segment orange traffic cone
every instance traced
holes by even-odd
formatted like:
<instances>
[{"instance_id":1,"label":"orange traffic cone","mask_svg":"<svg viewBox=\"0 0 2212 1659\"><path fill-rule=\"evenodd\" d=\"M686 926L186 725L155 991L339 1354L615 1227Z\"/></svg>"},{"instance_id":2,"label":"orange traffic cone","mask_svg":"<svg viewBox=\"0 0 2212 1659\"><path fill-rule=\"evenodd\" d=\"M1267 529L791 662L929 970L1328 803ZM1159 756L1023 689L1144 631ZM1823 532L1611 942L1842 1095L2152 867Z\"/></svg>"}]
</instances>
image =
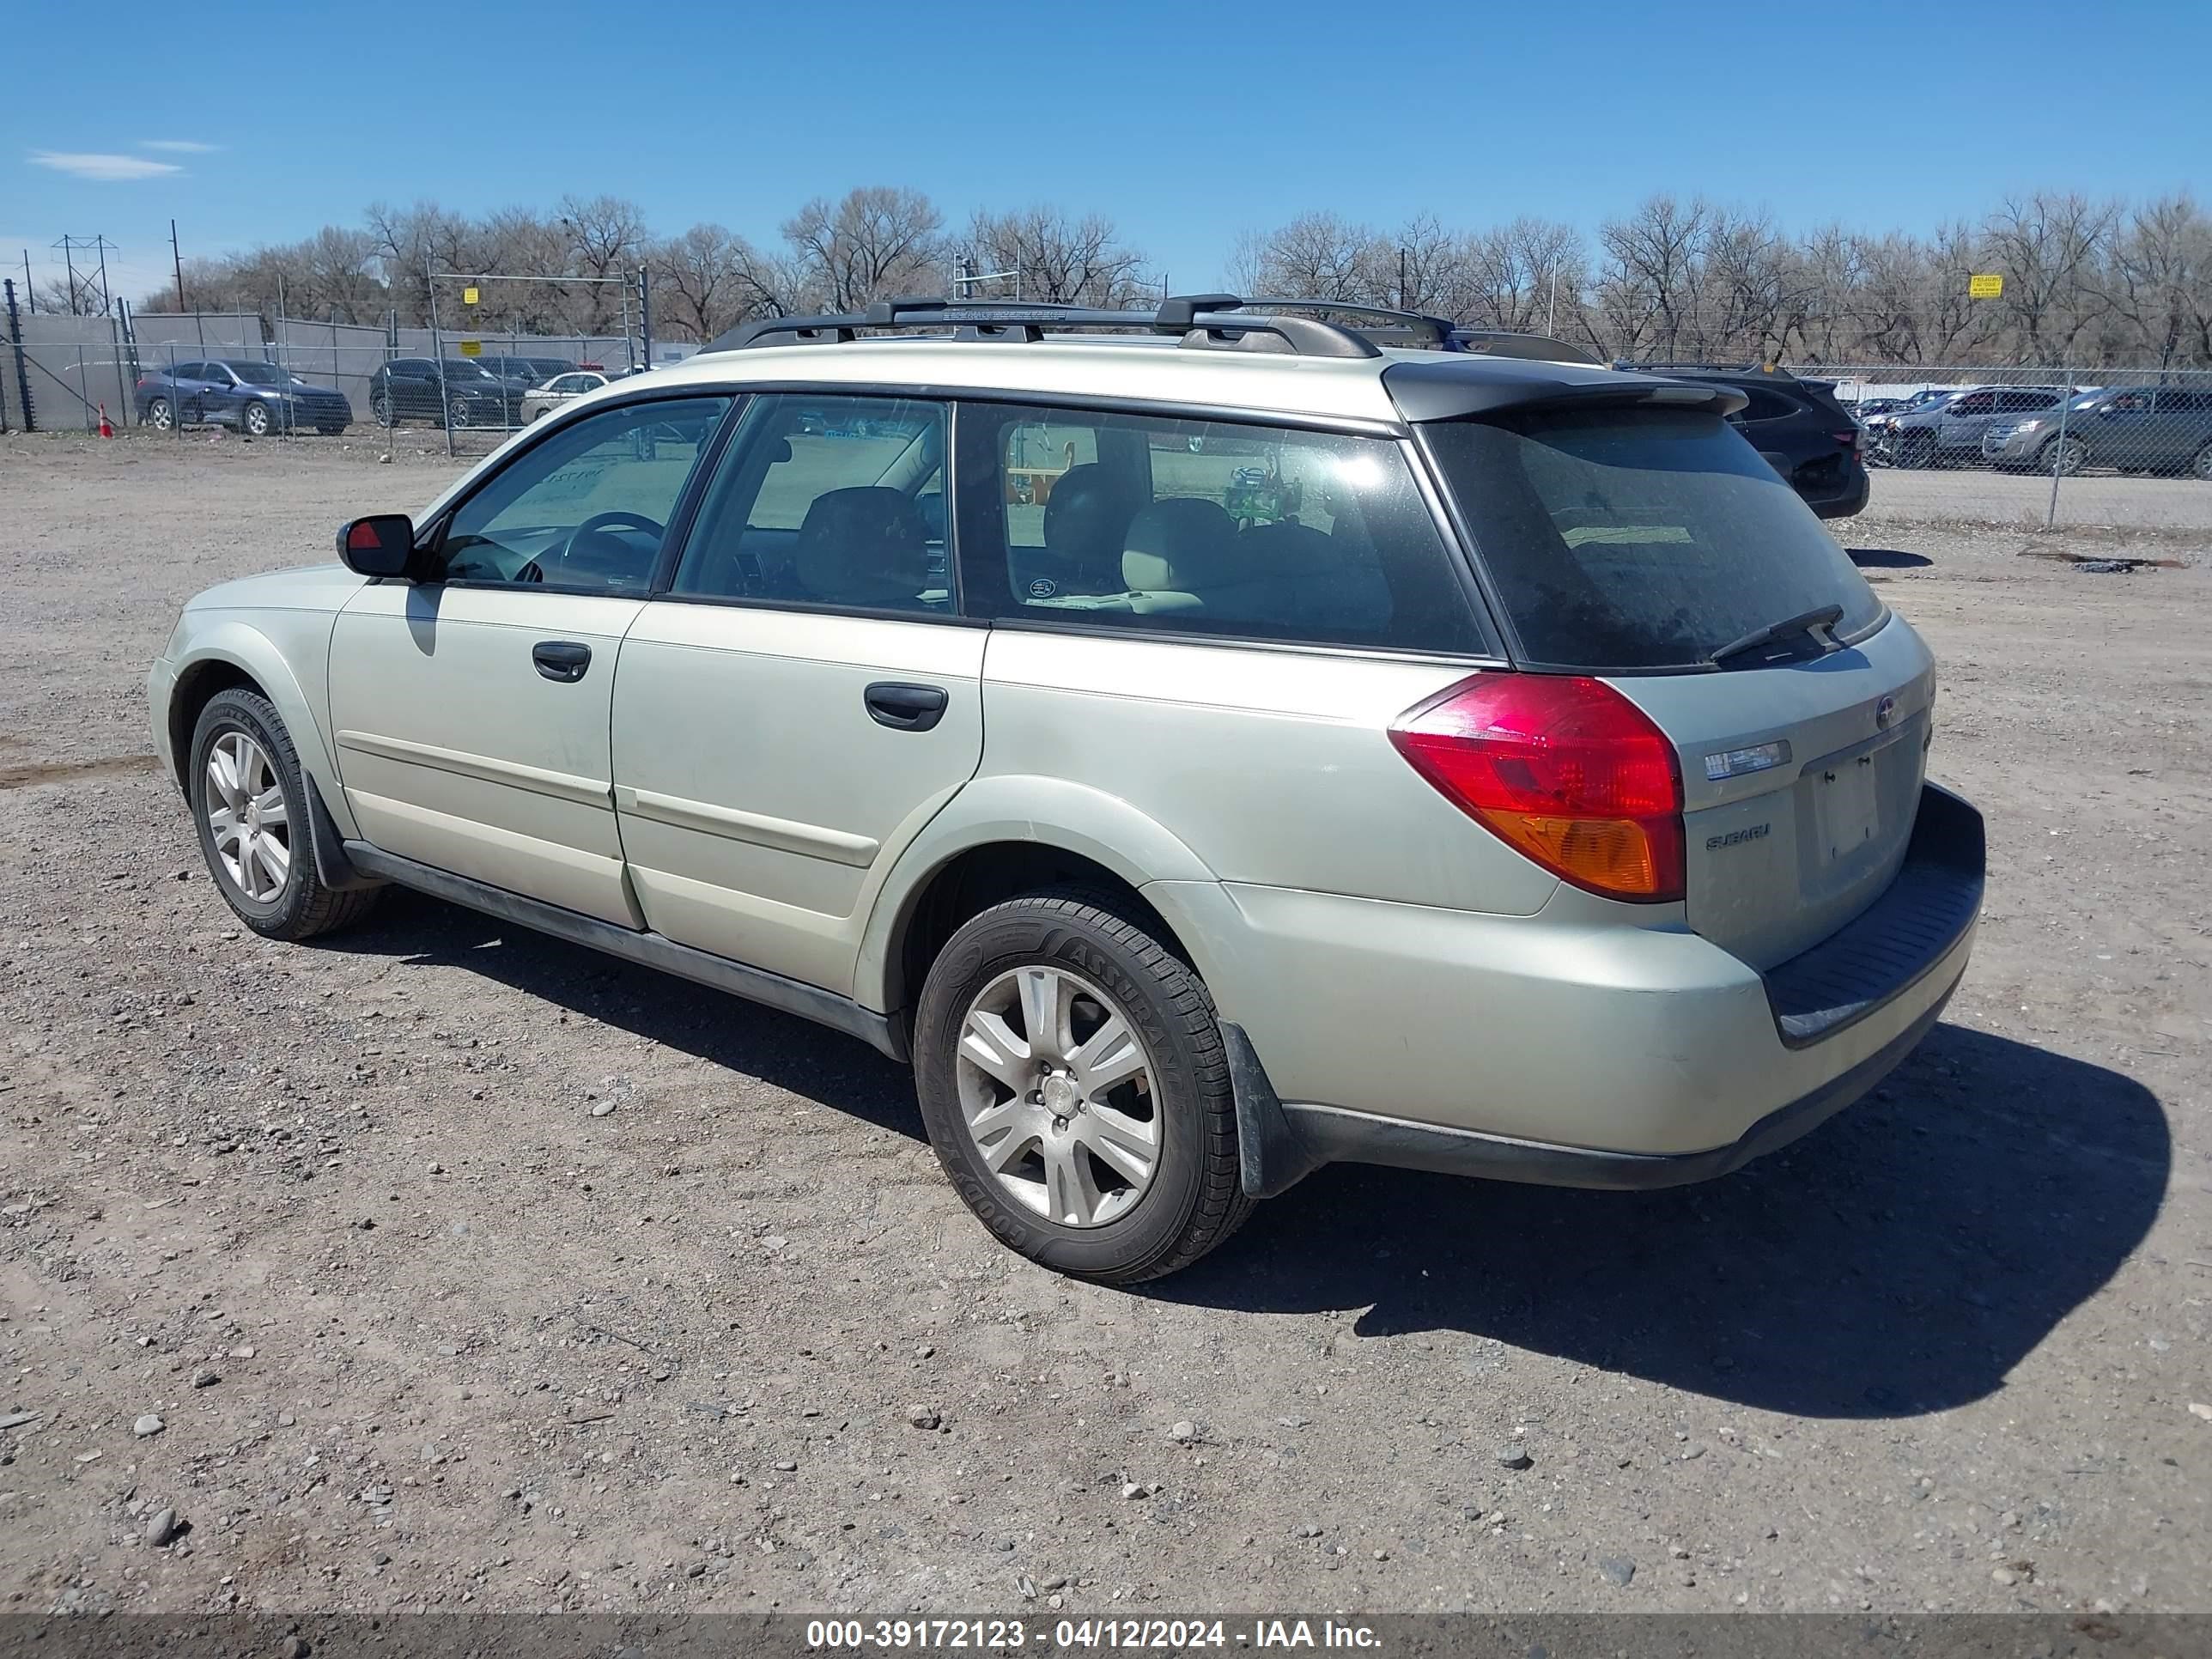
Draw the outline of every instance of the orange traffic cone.
<instances>
[{"instance_id":1,"label":"orange traffic cone","mask_svg":"<svg viewBox=\"0 0 2212 1659\"><path fill-rule=\"evenodd\" d=\"M98 434L101 439L112 439L114 435L113 428L106 413L104 402L98 405L99 416Z\"/></svg>"}]
</instances>

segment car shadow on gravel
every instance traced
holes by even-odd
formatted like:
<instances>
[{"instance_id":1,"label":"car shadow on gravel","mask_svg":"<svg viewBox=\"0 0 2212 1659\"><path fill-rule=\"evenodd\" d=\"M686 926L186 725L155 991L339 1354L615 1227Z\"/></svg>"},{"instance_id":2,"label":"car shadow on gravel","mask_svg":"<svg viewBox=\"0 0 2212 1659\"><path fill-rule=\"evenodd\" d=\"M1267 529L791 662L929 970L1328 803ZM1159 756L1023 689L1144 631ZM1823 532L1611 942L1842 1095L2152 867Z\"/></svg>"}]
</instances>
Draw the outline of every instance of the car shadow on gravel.
<instances>
[{"instance_id":1,"label":"car shadow on gravel","mask_svg":"<svg viewBox=\"0 0 2212 1659\"><path fill-rule=\"evenodd\" d=\"M925 1138L908 1071L860 1042L804 1019L453 905L395 890L365 926L331 938L324 947L342 954L384 956L417 963L456 966L506 985L532 998L729 1069L916 1139Z\"/></svg>"},{"instance_id":2,"label":"car shadow on gravel","mask_svg":"<svg viewBox=\"0 0 2212 1659\"><path fill-rule=\"evenodd\" d=\"M2063 1317L2106 1282L2147 1233L2166 1191L2169 1128L2157 1097L2121 1073L2001 1037L1943 1023L1881 1089L1793 1146L1713 1183L1645 1194L1587 1193L1349 1166L1328 1168L1258 1211L1237 1238L1208 1260L1146 1291L1168 1301L1267 1313L1361 1309L1359 1335L1441 1330L1467 1333L1470 1396L1501 1342L1754 1407L1816 1417L1896 1417L1952 1407L1990 1394Z\"/></svg>"},{"instance_id":3,"label":"car shadow on gravel","mask_svg":"<svg viewBox=\"0 0 2212 1659\"><path fill-rule=\"evenodd\" d=\"M1894 550L1852 547L1845 550L1851 562L1861 568L1916 568L1931 567L1934 560L1924 555Z\"/></svg>"}]
</instances>

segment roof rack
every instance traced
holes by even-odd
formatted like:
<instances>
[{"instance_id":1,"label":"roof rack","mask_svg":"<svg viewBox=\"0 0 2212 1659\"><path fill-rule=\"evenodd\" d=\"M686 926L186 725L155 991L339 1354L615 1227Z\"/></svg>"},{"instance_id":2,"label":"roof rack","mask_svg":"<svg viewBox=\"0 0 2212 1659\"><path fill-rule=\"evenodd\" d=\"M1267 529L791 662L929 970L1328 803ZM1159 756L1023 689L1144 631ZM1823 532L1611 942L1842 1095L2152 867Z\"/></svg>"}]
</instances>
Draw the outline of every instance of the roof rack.
<instances>
[{"instance_id":1,"label":"roof rack","mask_svg":"<svg viewBox=\"0 0 2212 1659\"><path fill-rule=\"evenodd\" d=\"M763 346L848 343L866 331L897 337L927 332L963 340L1031 343L1049 332L1116 331L1154 336L1181 335L1180 345L1194 349L1285 349L1300 356L1358 359L1379 356L1381 344L1413 344L1451 350L1460 332L1448 319L1350 301L1265 299L1247 301L1233 295L1212 294L1167 297L1154 312L1095 309L1045 301L981 302L921 297L876 301L864 311L829 315L766 319L738 325L702 349L715 353ZM1359 326L1311 316L1279 313L1318 313L1325 317L1372 319Z\"/></svg>"}]
</instances>

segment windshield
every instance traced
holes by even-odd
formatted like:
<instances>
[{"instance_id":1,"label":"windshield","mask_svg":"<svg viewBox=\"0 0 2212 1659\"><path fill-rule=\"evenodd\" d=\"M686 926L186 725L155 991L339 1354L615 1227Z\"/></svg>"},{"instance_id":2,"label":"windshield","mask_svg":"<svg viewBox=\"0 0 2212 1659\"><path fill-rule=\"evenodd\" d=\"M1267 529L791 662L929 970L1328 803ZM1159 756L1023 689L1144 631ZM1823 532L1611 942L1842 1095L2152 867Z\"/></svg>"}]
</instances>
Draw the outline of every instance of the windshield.
<instances>
[{"instance_id":1,"label":"windshield","mask_svg":"<svg viewBox=\"0 0 2212 1659\"><path fill-rule=\"evenodd\" d=\"M240 381L252 385L275 386L288 384L294 378L273 365L252 362L236 362L227 365Z\"/></svg>"},{"instance_id":2,"label":"windshield","mask_svg":"<svg viewBox=\"0 0 2212 1659\"><path fill-rule=\"evenodd\" d=\"M1518 637L1521 659L1533 665L1594 671L1694 667L1708 663L1716 651L1755 629L1834 604L1842 609L1832 634L1847 641L1866 633L1885 616L1881 602L1805 504L1742 438L1718 417L1686 411L1539 411L1496 420L1441 422L1423 428Z\"/></svg>"}]
</instances>

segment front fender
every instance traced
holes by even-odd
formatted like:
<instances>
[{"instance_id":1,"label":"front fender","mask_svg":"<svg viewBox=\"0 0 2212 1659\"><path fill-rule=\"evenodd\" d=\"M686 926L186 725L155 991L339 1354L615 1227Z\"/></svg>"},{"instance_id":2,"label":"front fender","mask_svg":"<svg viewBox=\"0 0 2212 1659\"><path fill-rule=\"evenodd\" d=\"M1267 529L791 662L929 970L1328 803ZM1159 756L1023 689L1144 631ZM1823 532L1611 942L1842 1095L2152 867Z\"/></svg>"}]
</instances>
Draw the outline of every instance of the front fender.
<instances>
[{"instance_id":1,"label":"front fender","mask_svg":"<svg viewBox=\"0 0 2212 1659\"><path fill-rule=\"evenodd\" d=\"M866 1009L889 1013L905 991L896 981L897 946L916 901L939 871L963 852L997 842L1050 847L1089 859L1152 897L1152 883L1218 884L1218 878L1181 838L1122 799L1073 781L1051 778L1003 775L976 779L963 787L903 849L874 896L855 967L853 994ZM1195 954L1201 945L1184 933L1188 921L1172 900L1158 907Z\"/></svg>"},{"instance_id":2,"label":"front fender","mask_svg":"<svg viewBox=\"0 0 2212 1659\"><path fill-rule=\"evenodd\" d=\"M250 676L282 717L304 769L313 781L340 834L349 839L358 836L325 734L327 724L327 653L335 612L285 610L250 622L244 615L220 613L190 629L190 642L173 663L177 676L173 698L190 685L194 670L213 663L228 664ZM180 744L176 762L180 772L187 762ZM264 628L285 635L282 644Z\"/></svg>"}]
</instances>

